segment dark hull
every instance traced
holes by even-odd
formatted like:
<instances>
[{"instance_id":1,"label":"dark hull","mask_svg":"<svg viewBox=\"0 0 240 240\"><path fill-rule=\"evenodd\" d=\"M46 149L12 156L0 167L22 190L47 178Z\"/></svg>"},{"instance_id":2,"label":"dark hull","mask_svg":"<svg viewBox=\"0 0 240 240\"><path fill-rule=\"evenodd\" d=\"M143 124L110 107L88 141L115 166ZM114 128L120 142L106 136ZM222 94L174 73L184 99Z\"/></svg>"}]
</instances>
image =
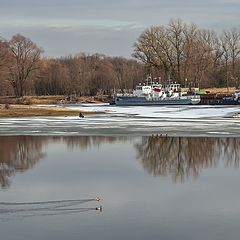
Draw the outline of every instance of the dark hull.
<instances>
[{"instance_id":1,"label":"dark hull","mask_svg":"<svg viewBox=\"0 0 240 240\"><path fill-rule=\"evenodd\" d=\"M153 100L147 100L146 98L142 97L117 97L116 99L115 97L114 103L118 106L147 106L166 105L191 105L196 104L191 98L187 99L171 99Z\"/></svg>"},{"instance_id":2,"label":"dark hull","mask_svg":"<svg viewBox=\"0 0 240 240\"><path fill-rule=\"evenodd\" d=\"M239 101L235 101L234 100L230 101L218 101L210 105L240 105L240 102Z\"/></svg>"},{"instance_id":3,"label":"dark hull","mask_svg":"<svg viewBox=\"0 0 240 240\"><path fill-rule=\"evenodd\" d=\"M240 105L240 100L239 96L235 94L236 95L230 94L203 94L205 95L201 95L201 100L200 104L203 105Z\"/></svg>"},{"instance_id":4,"label":"dark hull","mask_svg":"<svg viewBox=\"0 0 240 240\"><path fill-rule=\"evenodd\" d=\"M211 100L203 101L202 100L200 104L205 105L240 105L240 100L226 99L213 99Z\"/></svg>"}]
</instances>

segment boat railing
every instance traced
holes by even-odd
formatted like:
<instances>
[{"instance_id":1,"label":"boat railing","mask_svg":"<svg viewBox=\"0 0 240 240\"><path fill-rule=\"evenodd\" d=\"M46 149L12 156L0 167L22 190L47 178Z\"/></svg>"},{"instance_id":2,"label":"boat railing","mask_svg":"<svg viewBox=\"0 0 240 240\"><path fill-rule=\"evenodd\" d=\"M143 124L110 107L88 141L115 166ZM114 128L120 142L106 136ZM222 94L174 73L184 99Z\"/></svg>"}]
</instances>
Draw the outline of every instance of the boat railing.
<instances>
[{"instance_id":1,"label":"boat railing","mask_svg":"<svg viewBox=\"0 0 240 240\"><path fill-rule=\"evenodd\" d=\"M191 99L200 99L200 95L185 95L180 98Z\"/></svg>"},{"instance_id":2,"label":"boat railing","mask_svg":"<svg viewBox=\"0 0 240 240\"><path fill-rule=\"evenodd\" d=\"M134 95L131 93L118 93L114 95L116 96L114 97L118 97L127 96L129 97Z\"/></svg>"}]
</instances>

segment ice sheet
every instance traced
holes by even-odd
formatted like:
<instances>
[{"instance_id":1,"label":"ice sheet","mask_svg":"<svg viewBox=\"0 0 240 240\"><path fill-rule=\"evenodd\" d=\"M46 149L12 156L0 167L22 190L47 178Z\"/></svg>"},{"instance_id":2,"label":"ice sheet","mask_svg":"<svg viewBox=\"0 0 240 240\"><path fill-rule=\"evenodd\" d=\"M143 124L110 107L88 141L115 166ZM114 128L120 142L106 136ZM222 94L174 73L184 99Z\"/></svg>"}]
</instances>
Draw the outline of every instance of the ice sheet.
<instances>
[{"instance_id":1,"label":"ice sheet","mask_svg":"<svg viewBox=\"0 0 240 240\"><path fill-rule=\"evenodd\" d=\"M238 106L181 106L127 107L110 106L108 105L86 104L84 105L64 105L64 107L80 111L93 111L98 113L93 115L86 115L84 119L77 116L61 117L5 118L0 120L0 134L3 135L144 135L161 134L171 136L240 136L240 119L229 117L240 111Z\"/></svg>"}]
</instances>

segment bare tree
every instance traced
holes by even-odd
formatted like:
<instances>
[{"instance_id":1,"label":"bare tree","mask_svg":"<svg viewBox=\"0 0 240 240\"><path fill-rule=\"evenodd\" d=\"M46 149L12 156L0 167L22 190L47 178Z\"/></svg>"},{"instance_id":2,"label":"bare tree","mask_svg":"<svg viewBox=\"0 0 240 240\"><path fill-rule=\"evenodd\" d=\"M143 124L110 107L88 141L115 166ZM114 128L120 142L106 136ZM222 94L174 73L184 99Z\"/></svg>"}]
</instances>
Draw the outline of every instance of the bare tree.
<instances>
[{"instance_id":1,"label":"bare tree","mask_svg":"<svg viewBox=\"0 0 240 240\"><path fill-rule=\"evenodd\" d=\"M7 94L8 94L10 86L9 85L8 81L6 80L8 75L7 67L10 66L10 52L8 47L7 42L6 40L0 38L0 95Z\"/></svg>"},{"instance_id":2,"label":"bare tree","mask_svg":"<svg viewBox=\"0 0 240 240\"><path fill-rule=\"evenodd\" d=\"M35 90L37 94L42 95L62 95L67 94L69 93L69 89L71 86L69 76L69 72L67 66L62 63L63 62L58 60L52 59L45 59L41 61L40 69L36 78L37 78L35 84Z\"/></svg>"},{"instance_id":3,"label":"bare tree","mask_svg":"<svg viewBox=\"0 0 240 240\"><path fill-rule=\"evenodd\" d=\"M163 26L157 26L145 30L138 39L134 46L134 51L133 56L141 61L146 65L148 69L152 68L152 67L160 71L163 71L166 79L174 69L174 65L173 52L172 47L167 38L168 36L167 29Z\"/></svg>"},{"instance_id":4,"label":"bare tree","mask_svg":"<svg viewBox=\"0 0 240 240\"><path fill-rule=\"evenodd\" d=\"M229 49L227 45L226 41L223 37L221 40L221 42L223 50L223 55L225 66L225 75L227 88L229 89L229 66L230 56Z\"/></svg>"},{"instance_id":5,"label":"bare tree","mask_svg":"<svg viewBox=\"0 0 240 240\"><path fill-rule=\"evenodd\" d=\"M133 56L143 62L147 67L150 66L160 71L164 71L165 80L167 80L168 76L182 84L187 79L196 84L201 82L209 86L213 81L220 64L223 53L219 39L216 33L210 30L200 29L193 23L189 24L184 23L181 19L172 19L167 26L153 26L142 33L134 45L134 51Z\"/></svg>"},{"instance_id":6,"label":"bare tree","mask_svg":"<svg viewBox=\"0 0 240 240\"><path fill-rule=\"evenodd\" d=\"M19 97L19 96L23 96L25 88L25 84L31 73L35 71L38 67L38 63L40 59L40 55L44 51L40 48L28 38L25 37L19 34L17 34L12 37L13 38L9 41L8 46L11 51L11 65L9 68L10 77L9 78L11 84L14 90L15 95Z\"/></svg>"},{"instance_id":7,"label":"bare tree","mask_svg":"<svg viewBox=\"0 0 240 240\"><path fill-rule=\"evenodd\" d=\"M224 54L226 67L226 72L227 78L228 80L228 69L229 71L227 64L226 64L229 59L231 62L231 71L230 75L232 80L233 80L235 86L238 87L239 85L239 80L236 75L236 65L237 59L240 54L240 31L234 28L228 31L224 31L223 34L222 41L222 45L224 50ZM226 59L227 57L227 61Z\"/></svg>"},{"instance_id":8,"label":"bare tree","mask_svg":"<svg viewBox=\"0 0 240 240\"><path fill-rule=\"evenodd\" d=\"M184 50L186 42L186 38L184 32L186 26L181 19L175 19L177 20L172 19L169 24L168 31L168 39L171 44L173 48L174 57L176 64L176 75L175 77L177 81L181 83L182 82L181 69L182 64L184 57Z\"/></svg>"},{"instance_id":9,"label":"bare tree","mask_svg":"<svg viewBox=\"0 0 240 240\"><path fill-rule=\"evenodd\" d=\"M0 69L2 69L2 68L7 66L9 62L9 58L8 60L9 54L9 50L7 44L7 42L3 39L0 38Z\"/></svg>"}]
</instances>

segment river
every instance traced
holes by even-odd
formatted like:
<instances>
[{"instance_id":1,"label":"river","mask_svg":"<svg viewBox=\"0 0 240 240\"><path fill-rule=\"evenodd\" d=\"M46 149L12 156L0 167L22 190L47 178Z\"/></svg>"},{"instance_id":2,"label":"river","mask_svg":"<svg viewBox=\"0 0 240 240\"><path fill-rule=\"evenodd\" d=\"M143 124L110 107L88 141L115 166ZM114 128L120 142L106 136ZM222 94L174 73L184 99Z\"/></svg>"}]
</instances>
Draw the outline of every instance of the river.
<instances>
[{"instance_id":1,"label":"river","mask_svg":"<svg viewBox=\"0 0 240 240\"><path fill-rule=\"evenodd\" d=\"M239 190L240 174L240 143L238 119L225 118L239 110L235 107L212 108L166 107L160 109L150 108L141 113L140 109L91 106L86 105L84 109L96 110L102 113L80 119L76 117L57 117L9 119L0 119L0 225L1 239L7 240L44 239L59 240L96 239L182 239L186 240L195 239L238 239L240 224ZM83 107L71 106L81 111Z\"/></svg>"}]
</instances>

